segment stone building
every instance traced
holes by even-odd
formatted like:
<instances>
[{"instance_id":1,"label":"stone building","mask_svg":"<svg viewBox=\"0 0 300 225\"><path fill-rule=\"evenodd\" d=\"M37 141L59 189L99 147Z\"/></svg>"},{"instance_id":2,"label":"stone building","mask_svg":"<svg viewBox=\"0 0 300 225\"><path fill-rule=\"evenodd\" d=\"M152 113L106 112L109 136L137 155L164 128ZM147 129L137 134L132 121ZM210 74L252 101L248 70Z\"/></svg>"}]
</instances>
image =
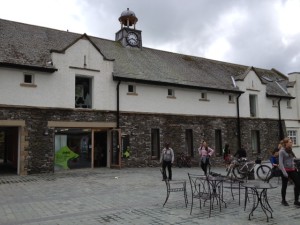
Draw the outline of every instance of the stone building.
<instances>
[{"instance_id":1,"label":"stone building","mask_svg":"<svg viewBox=\"0 0 300 225\"><path fill-rule=\"evenodd\" d=\"M250 158L262 157L267 158L269 149L274 147L280 139L292 131L297 133L299 127L298 123L297 82L297 73L292 73L291 78L274 69L265 69L217 61L194 56L174 53L148 48L142 45L142 31L135 29L138 19L133 11L126 9L119 18L121 27L114 41L91 36L4 20L0 20L0 165L12 168L13 172L21 175L54 172L61 169L90 168L102 167L119 168L130 166L155 166L159 164L160 151L165 142L170 142L176 154L183 152L191 156L196 166L198 159L197 149L201 140L206 140L210 146L216 150L214 163L222 162L222 149L225 143L229 143L233 152L243 146L247 151Z\"/></svg>"}]
</instances>

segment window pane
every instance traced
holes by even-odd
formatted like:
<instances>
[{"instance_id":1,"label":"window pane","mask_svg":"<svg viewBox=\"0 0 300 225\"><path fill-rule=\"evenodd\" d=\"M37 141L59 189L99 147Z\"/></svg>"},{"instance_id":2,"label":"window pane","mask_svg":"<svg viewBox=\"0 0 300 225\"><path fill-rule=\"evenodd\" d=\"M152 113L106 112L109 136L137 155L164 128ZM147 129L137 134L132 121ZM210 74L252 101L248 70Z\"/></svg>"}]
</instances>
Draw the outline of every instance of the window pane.
<instances>
[{"instance_id":1,"label":"window pane","mask_svg":"<svg viewBox=\"0 0 300 225\"><path fill-rule=\"evenodd\" d=\"M293 145L297 145L297 131L295 130L288 130L287 133L288 137L293 141Z\"/></svg>"},{"instance_id":2,"label":"window pane","mask_svg":"<svg viewBox=\"0 0 300 225\"><path fill-rule=\"evenodd\" d=\"M24 83L33 83L32 79L32 75L26 74L24 76Z\"/></svg>"},{"instance_id":3,"label":"window pane","mask_svg":"<svg viewBox=\"0 0 300 225\"><path fill-rule=\"evenodd\" d=\"M256 117L256 95L249 95L250 111L250 116L252 117Z\"/></svg>"},{"instance_id":4,"label":"window pane","mask_svg":"<svg viewBox=\"0 0 300 225\"><path fill-rule=\"evenodd\" d=\"M160 149L159 142L160 144L159 135L159 129L151 129L151 156L156 159L159 159L160 155Z\"/></svg>"},{"instance_id":5,"label":"window pane","mask_svg":"<svg viewBox=\"0 0 300 225\"><path fill-rule=\"evenodd\" d=\"M128 92L134 92L134 88L133 85L128 85Z\"/></svg>"}]
</instances>

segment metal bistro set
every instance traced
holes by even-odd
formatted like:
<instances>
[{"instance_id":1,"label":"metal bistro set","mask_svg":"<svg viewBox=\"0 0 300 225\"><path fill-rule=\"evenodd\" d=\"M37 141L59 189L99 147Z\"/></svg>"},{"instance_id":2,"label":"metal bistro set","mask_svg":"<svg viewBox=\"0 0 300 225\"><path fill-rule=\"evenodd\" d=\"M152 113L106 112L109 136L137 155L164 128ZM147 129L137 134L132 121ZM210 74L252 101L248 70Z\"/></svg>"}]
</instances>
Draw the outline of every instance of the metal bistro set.
<instances>
[{"instance_id":1,"label":"metal bistro set","mask_svg":"<svg viewBox=\"0 0 300 225\"><path fill-rule=\"evenodd\" d=\"M241 193L243 192L245 196L244 199L244 210L246 210L247 203L252 203L252 207L249 214L248 219L251 220L255 210L260 206L268 220L273 217L273 211L269 203L267 191L278 187L278 185L258 180L239 179L232 176L225 176L211 172L208 175L193 174L187 173L190 185L191 196L190 209L190 215L192 213L194 206L199 204L200 210L204 207L208 207L209 209L208 217L210 217L212 211L216 206L221 213L222 208L227 208L225 196L224 191L229 190L233 200L238 196L238 203L241 204ZM185 207L187 207L189 202L187 192L187 184L186 180L181 180L171 181L167 179L165 181L166 184L167 194L163 207L167 202L172 192L179 192L183 195Z\"/></svg>"}]
</instances>

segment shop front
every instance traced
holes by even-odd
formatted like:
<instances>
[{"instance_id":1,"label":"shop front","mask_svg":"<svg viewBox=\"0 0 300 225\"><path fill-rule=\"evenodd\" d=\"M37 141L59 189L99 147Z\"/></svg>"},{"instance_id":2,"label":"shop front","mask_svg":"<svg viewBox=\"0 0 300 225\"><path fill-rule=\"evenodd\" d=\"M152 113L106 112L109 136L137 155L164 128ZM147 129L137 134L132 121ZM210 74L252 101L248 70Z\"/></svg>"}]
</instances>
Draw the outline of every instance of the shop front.
<instances>
[{"instance_id":1,"label":"shop front","mask_svg":"<svg viewBox=\"0 0 300 225\"><path fill-rule=\"evenodd\" d=\"M121 153L120 149L121 131L114 128L114 124L110 123L101 123L61 122L48 122L48 127L54 131L54 149L55 153L54 166L54 171L57 171L69 169L94 168L104 167L115 168L121 168Z\"/></svg>"}]
</instances>

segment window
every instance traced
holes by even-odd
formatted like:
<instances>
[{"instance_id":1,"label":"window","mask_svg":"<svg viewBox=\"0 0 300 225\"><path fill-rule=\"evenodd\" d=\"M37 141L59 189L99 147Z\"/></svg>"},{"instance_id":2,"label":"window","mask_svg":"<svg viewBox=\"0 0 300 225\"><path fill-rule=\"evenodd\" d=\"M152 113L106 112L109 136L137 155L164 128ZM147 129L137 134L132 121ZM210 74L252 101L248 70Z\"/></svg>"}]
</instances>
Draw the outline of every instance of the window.
<instances>
[{"instance_id":1,"label":"window","mask_svg":"<svg viewBox=\"0 0 300 225\"><path fill-rule=\"evenodd\" d=\"M191 129L186 129L185 136L186 144L187 154L192 157L194 157L193 144L193 130Z\"/></svg>"},{"instance_id":2,"label":"window","mask_svg":"<svg viewBox=\"0 0 300 225\"><path fill-rule=\"evenodd\" d=\"M175 97L175 93L173 89L168 89L168 97Z\"/></svg>"},{"instance_id":3,"label":"window","mask_svg":"<svg viewBox=\"0 0 300 225\"><path fill-rule=\"evenodd\" d=\"M33 84L34 82L34 76L31 74L24 74L24 83L29 84Z\"/></svg>"},{"instance_id":4,"label":"window","mask_svg":"<svg viewBox=\"0 0 300 225\"><path fill-rule=\"evenodd\" d=\"M291 100L289 98L287 101L287 108L292 108L291 104Z\"/></svg>"},{"instance_id":5,"label":"window","mask_svg":"<svg viewBox=\"0 0 300 225\"><path fill-rule=\"evenodd\" d=\"M218 152L221 157L223 153L222 150L222 133L220 129L216 129L215 132L215 149L217 154Z\"/></svg>"},{"instance_id":6,"label":"window","mask_svg":"<svg viewBox=\"0 0 300 225\"><path fill-rule=\"evenodd\" d=\"M128 85L128 93L135 93L136 91L136 87L133 85Z\"/></svg>"},{"instance_id":7,"label":"window","mask_svg":"<svg viewBox=\"0 0 300 225\"><path fill-rule=\"evenodd\" d=\"M287 136L293 141L293 145L297 145L297 131L295 130L287 130Z\"/></svg>"},{"instance_id":8,"label":"window","mask_svg":"<svg viewBox=\"0 0 300 225\"><path fill-rule=\"evenodd\" d=\"M83 77L76 77L75 80L75 107L78 108L91 108L92 106L92 80L91 78Z\"/></svg>"},{"instance_id":9,"label":"window","mask_svg":"<svg viewBox=\"0 0 300 225\"><path fill-rule=\"evenodd\" d=\"M228 98L229 103L234 103L234 96L233 95L229 95Z\"/></svg>"},{"instance_id":10,"label":"window","mask_svg":"<svg viewBox=\"0 0 300 225\"><path fill-rule=\"evenodd\" d=\"M261 153L260 146L260 134L258 130L251 130L251 143L252 153L255 154L259 154Z\"/></svg>"},{"instance_id":11,"label":"window","mask_svg":"<svg viewBox=\"0 0 300 225\"><path fill-rule=\"evenodd\" d=\"M201 95L199 100L207 100L207 93L205 92L201 92Z\"/></svg>"},{"instance_id":12,"label":"window","mask_svg":"<svg viewBox=\"0 0 300 225\"><path fill-rule=\"evenodd\" d=\"M25 73L24 72L23 79L22 83L20 83L20 86L25 87L37 87L37 85L35 83L34 76L33 74Z\"/></svg>"},{"instance_id":13,"label":"window","mask_svg":"<svg viewBox=\"0 0 300 225\"><path fill-rule=\"evenodd\" d=\"M250 117L255 117L257 116L257 112L255 111L257 111L256 106L257 108L257 96L255 95L249 95L250 111Z\"/></svg>"},{"instance_id":14,"label":"window","mask_svg":"<svg viewBox=\"0 0 300 225\"><path fill-rule=\"evenodd\" d=\"M274 99L272 101L272 106L274 107L278 107L278 100Z\"/></svg>"},{"instance_id":15,"label":"window","mask_svg":"<svg viewBox=\"0 0 300 225\"><path fill-rule=\"evenodd\" d=\"M160 144L159 129L151 129L151 158L154 159L160 159Z\"/></svg>"}]
</instances>

